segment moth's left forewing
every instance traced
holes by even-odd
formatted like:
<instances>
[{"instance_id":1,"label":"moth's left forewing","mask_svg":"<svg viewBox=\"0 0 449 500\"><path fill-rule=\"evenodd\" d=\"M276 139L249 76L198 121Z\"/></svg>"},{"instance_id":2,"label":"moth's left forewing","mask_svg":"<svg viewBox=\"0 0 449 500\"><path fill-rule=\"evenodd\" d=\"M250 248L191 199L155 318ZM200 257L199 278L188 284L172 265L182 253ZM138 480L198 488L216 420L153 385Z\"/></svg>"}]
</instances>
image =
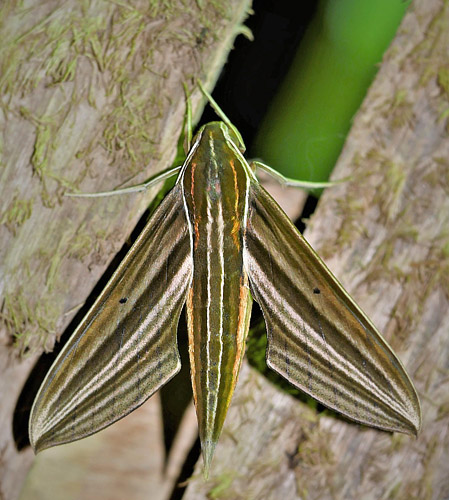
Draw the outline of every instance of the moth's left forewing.
<instances>
[{"instance_id":1,"label":"moth's left forewing","mask_svg":"<svg viewBox=\"0 0 449 500\"><path fill-rule=\"evenodd\" d=\"M346 292L268 193L257 183L251 183L248 218L245 236L244 261L249 276L251 292L263 310L268 336L267 364L294 385L329 407L359 422L386 430L416 434L421 424L420 406L416 390L401 363L370 321Z\"/></svg>"},{"instance_id":2,"label":"moth's left forewing","mask_svg":"<svg viewBox=\"0 0 449 500\"><path fill-rule=\"evenodd\" d=\"M29 428L30 441L36 451L80 439L96 432L118 420L139 406L179 371L180 365L176 336L179 315L184 304L192 270L190 239L182 200L180 184L176 184L158 208L137 240L91 309L66 344L51 368L37 395L31 412Z\"/></svg>"}]
</instances>

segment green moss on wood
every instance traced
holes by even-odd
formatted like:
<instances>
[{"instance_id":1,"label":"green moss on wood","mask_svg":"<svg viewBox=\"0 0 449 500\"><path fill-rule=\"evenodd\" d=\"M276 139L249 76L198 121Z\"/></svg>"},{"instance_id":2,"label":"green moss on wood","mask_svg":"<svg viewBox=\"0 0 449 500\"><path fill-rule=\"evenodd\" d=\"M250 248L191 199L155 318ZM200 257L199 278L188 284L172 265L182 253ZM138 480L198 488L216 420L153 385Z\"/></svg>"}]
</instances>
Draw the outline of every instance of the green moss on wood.
<instances>
[{"instance_id":1,"label":"green moss on wood","mask_svg":"<svg viewBox=\"0 0 449 500\"><path fill-rule=\"evenodd\" d=\"M214 477L215 486L211 488L207 496L209 498L212 500L224 499L233 498L229 495L232 484L235 478L235 473L232 473L224 473Z\"/></svg>"},{"instance_id":2,"label":"green moss on wood","mask_svg":"<svg viewBox=\"0 0 449 500\"><path fill-rule=\"evenodd\" d=\"M33 199L27 200L19 199L18 194L14 196L14 197L0 217L0 224L3 224L15 235L18 228L22 226L32 215L33 203L34 203Z\"/></svg>"},{"instance_id":3,"label":"green moss on wood","mask_svg":"<svg viewBox=\"0 0 449 500\"><path fill-rule=\"evenodd\" d=\"M387 105L384 110L385 114L389 116L389 123L392 129L399 129L410 125L414 120L414 115L413 104L410 100L408 91L400 88L392 98L391 102L387 102Z\"/></svg>"},{"instance_id":4,"label":"green moss on wood","mask_svg":"<svg viewBox=\"0 0 449 500\"><path fill-rule=\"evenodd\" d=\"M12 294L8 293L4 294L4 300L1 315L1 319L7 330L13 334L14 343L18 351L21 356L34 353L36 349L49 348L48 341L56 335L56 319L59 315L59 308L52 301L49 297L44 294L40 297L36 297L30 298L29 290L19 289Z\"/></svg>"},{"instance_id":5,"label":"green moss on wood","mask_svg":"<svg viewBox=\"0 0 449 500\"><path fill-rule=\"evenodd\" d=\"M297 449L299 464L303 467L321 467L327 465L332 465L335 461L335 459L331 449L326 445L329 441L329 434L318 425L312 423L304 428L302 437Z\"/></svg>"},{"instance_id":6,"label":"green moss on wood","mask_svg":"<svg viewBox=\"0 0 449 500\"><path fill-rule=\"evenodd\" d=\"M94 239L92 235L85 229L84 223L76 232L74 237L71 242L70 247L68 250L68 257L76 259L82 261L91 253L94 246Z\"/></svg>"},{"instance_id":7,"label":"green moss on wood","mask_svg":"<svg viewBox=\"0 0 449 500\"><path fill-rule=\"evenodd\" d=\"M449 68L445 66L439 68L437 77L437 81L439 86L445 94L447 99L448 97L449 99Z\"/></svg>"}]
</instances>

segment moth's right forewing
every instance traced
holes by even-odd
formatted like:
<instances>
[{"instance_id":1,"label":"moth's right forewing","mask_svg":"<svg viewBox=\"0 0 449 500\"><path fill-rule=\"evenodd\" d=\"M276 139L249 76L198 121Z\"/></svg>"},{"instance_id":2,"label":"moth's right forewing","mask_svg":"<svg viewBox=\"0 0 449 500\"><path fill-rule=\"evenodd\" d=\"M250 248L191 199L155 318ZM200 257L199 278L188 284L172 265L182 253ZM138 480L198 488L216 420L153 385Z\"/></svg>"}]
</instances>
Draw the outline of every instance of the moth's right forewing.
<instances>
[{"instance_id":1,"label":"moth's right forewing","mask_svg":"<svg viewBox=\"0 0 449 500\"><path fill-rule=\"evenodd\" d=\"M93 306L62 350L43 382L32 409L29 428L31 445L38 451L52 446L77 440L94 433L118 420L139 406L179 371L180 365L176 336L178 320L185 301L192 270L190 239L183 203L181 188L179 182L162 202L129 252Z\"/></svg>"},{"instance_id":2,"label":"moth's right forewing","mask_svg":"<svg viewBox=\"0 0 449 500\"><path fill-rule=\"evenodd\" d=\"M245 262L253 296L262 308L267 328L268 338L267 364L294 385L329 407L359 422L387 430L416 434L421 424L420 404L416 391L402 364L370 321L351 298L272 198L260 185L252 183L250 195L250 208L245 240Z\"/></svg>"}]
</instances>

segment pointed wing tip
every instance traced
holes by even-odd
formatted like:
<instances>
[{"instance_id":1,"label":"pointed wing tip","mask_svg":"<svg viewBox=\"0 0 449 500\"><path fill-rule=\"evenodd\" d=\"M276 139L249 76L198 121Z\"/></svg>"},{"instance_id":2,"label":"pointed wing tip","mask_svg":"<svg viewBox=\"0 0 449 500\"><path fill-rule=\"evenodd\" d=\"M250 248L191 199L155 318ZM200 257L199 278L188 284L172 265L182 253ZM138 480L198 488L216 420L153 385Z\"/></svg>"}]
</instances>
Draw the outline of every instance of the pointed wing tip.
<instances>
[{"instance_id":1,"label":"pointed wing tip","mask_svg":"<svg viewBox=\"0 0 449 500\"><path fill-rule=\"evenodd\" d=\"M404 411L401 416L402 418L397 422L400 424L395 432L401 432L412 436L417 437L421 429L422 423L422 415L421 406L418 394L412 382L410 381L411 388L408 392L402 399L402 404Z\"/></svg>"},{"instance_id":2,"label":"pointed wing tip","mask_svg":"<svg viewBox=\"0 0 449 500\"><path fill-rule=\"evenodd\" d=\"M58 446L71 443L72 442L82 438L69 439L63 440L58 441L51 438L48 434L38 435L34 435L30 432L30 444L35 454L36 455L48 449Z\"/></svg>"},{"instance_id":3,"label":"pointed wing tip","mask_svg":"<svg viewBox=\"0 0 449 500\"><path fill-rule=\"evenodd\" d=\"M401 431L416 438L419 434L421 430L422 424L422 418L421 409L419 403L417 399L418 405L410 415L407 423L409 424L406 430Z\"/></svg>"},{"instance_id":4,"label":"pointed wing tip","mask_svg":"<svg viewBox=\"0 0 449 500\"><path fill-rule=\"evenodd\" d=\"M413 438L418 438L419 432L420 434L421 426L418 427L415 427L410 429L409 435L415 437Z\"/></svg>"},{"instance_id":5,"label":"pointed wing tip","mask_svg":"<svg viewBox=\"0 0 449 500\"><path fill-rule=\"evenodd\" d=\"M42 442L41 442L39 438L35 436L34 435L30 430L29 432L29 438L31 447L33 450L35 455L36 455L45 449L49 447Z\"/></svg>"},{"instance_id":6,"label":"pointed wing tip","mask_svg":"<svg viewBox=\"0 0 449 500\"><path fill-rule=\"evenodd\" d=\"M41 449L38 444L39 439L36 437L35 428L34 430L33 420L31 416L29 421L28 428L28 434L29 440L31 447L33 450L35 455L41 451Z\"/></svg>"},{"instance_id":7,"label":"pointed wing tip","mask_svg":"<svg viewBox=\"0 0 449 500\"><path fill-rule=\"evenodd\" d=\"M421 427L421 420L416 416L412 416L411 418L403 419L397 421L396 425L393 425L389 428L384 428L378 425L374 425L374 427L391 432L396 432L404 434L411 436L417 437L420 431ZM363 425L371 426L369 423Z\"/></svg>"},{"instance_id":8,"label":"pointed wing tip","mask_svg":"<svg viewBox=\"0 0 449 500\"><path fill-rule=\"evenodd\" d=\"M46 449L50 447L51 446L45 446L47 445L37 442L33 443L31 443L31 446L33 450L35 455L39 454L41 452Z\"/></svg>"},{"instance_id":9,"label":"pointed wing tip","mask_svg":"<svg viewBox=\"0 0 449 500\"><path fill-rule=\"evenodd\" d=\"M29 439L31 447L36 455L41 452L45 450L64 443L56 441L51 437L52 435L51 430L46 429L41 427L38 418L33 418L33 413L30 419L28 431L29 435Z\"/></svg>"},{"instance_id":10,"label":"pointed wing tip","mask_svg":"<svg viewBox=\"0 0 449 500\"><path fill-rule=\"evenodd\" d=\"M29 418L28 429L28 433L30 444L35 454L37 454L53 445L46 442L41 424L42 422L42 413L38 404L37 403L38 399L36 398L32 408L31 413Z\"/></svg>"},{"instance_id":11,"label":"pointed wing tip","mask_svg":"<svg viewBox=\"0 0 449 500\"><path fill-rule=\"evenodd\" d=\"M35 454L36 455L42 451L49 448L53 446L51 443L46 442L45 438L38 433L33 427L30 423L29 430L29 436L30 444Z\"/></svg>"}]
</instances>

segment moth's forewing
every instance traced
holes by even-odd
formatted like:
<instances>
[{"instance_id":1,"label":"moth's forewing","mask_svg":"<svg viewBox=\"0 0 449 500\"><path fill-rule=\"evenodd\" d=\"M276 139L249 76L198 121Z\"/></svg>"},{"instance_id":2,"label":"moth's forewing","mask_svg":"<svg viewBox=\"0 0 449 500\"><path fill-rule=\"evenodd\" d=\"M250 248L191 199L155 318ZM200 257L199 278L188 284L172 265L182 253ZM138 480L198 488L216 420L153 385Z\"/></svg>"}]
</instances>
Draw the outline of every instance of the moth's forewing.
<instances>
[{"instance_id":1,"label":"moth's forewing","mask_svg":"<svg viewBox=\"0 0 449 500\"><path fill-rule=\"evenodd\" d=\"M252 183L249 195L249 210L244 252L247 271L253 296L262 308L268 332L267 364L294 385L325 405L361 423L387 430L416 434L421 426L421 415L419 401L416 391L400 361L367 317L354 302L269 194L258 183Z\"/></svg>"},{"instance_id":2,"label":"moth's forewing","mask_svg":"<svg viewBox=\"0 0 449 500\"><path fill-rule=\"evenodd\" d=\"M67 343L49 371L38 393L31 412L29 431L32 446L37 451L56 445L73 441L94 433L118 420L139 406L176 374L180 367L176 338L178 319L185 300L192 269L189 232L187 226L180 185L176 185L160 205L94 305Z\"/></svg>"},{"instance_id":3,"label":"moth's forewing","mask_svg":"<svg viewBox=\"0 0 449 500\"><path fill-rule=\"evenodd\" d=\"M244 268L242 251L247 209L247 200L250 181L243 158L236 153L226 127L223 123L215 122L205 126L196 137L195 151L189 158L182 176L183 189L192 236L193 262L193 275L187 301L187 313L193 390L205 465L207 470L220 434L236 383L243 356L252 303L249 291L247 274Z\"/></svg>"}]
</instances>

